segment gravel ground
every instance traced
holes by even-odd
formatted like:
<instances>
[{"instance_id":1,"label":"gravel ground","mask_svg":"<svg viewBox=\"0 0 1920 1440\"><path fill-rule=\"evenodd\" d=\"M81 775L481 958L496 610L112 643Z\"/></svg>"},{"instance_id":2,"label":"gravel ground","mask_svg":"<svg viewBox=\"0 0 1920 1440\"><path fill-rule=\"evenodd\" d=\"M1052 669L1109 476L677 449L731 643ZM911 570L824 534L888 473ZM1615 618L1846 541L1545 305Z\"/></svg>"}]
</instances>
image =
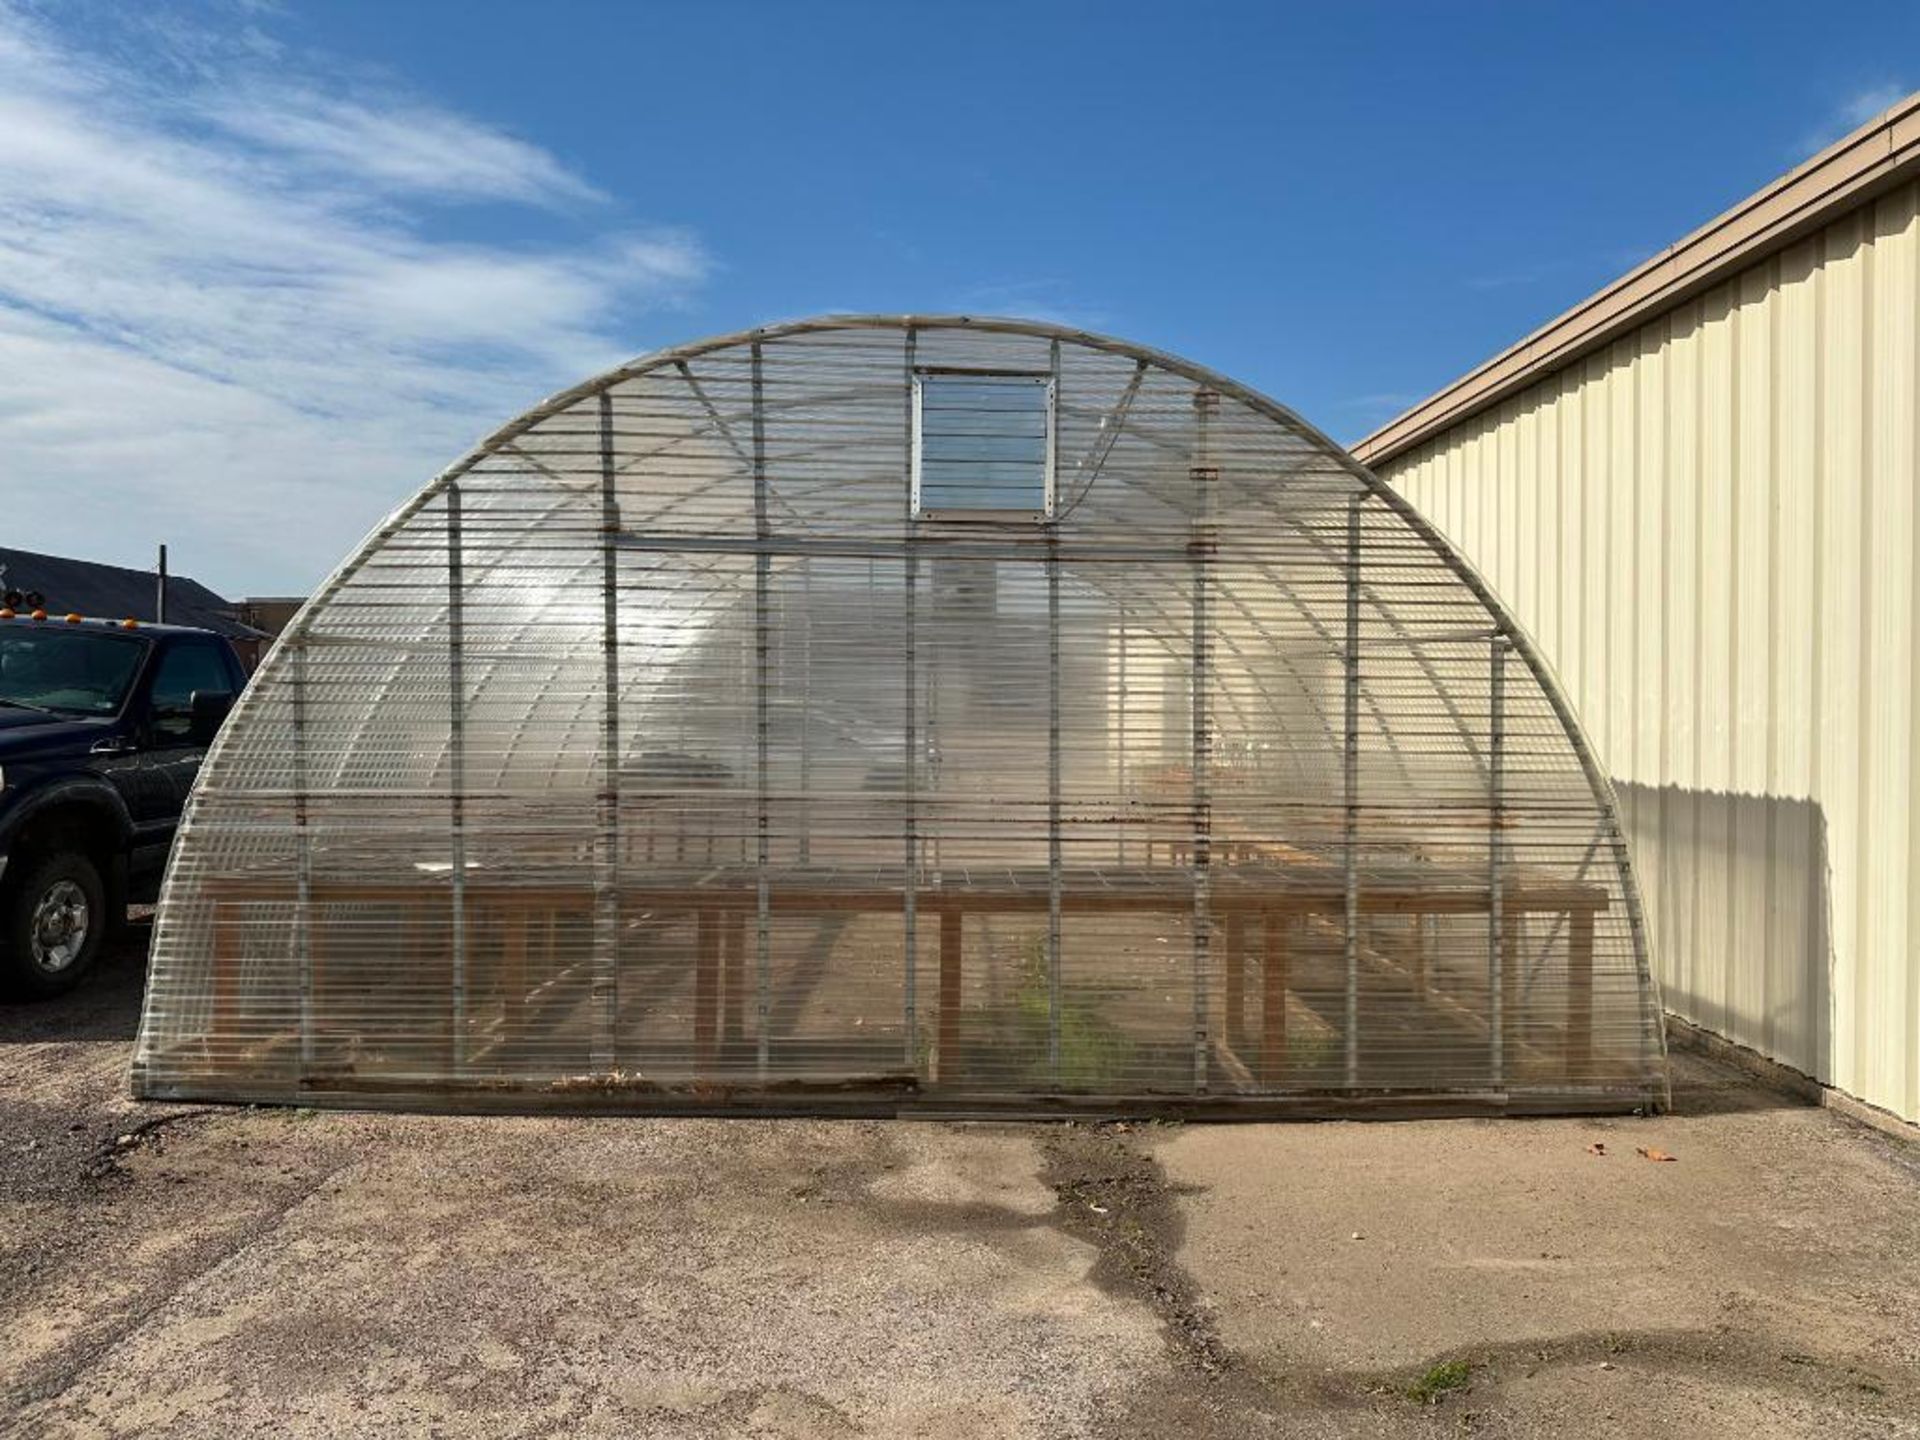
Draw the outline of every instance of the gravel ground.
<instances>
[{"instance_id":1,"label":"gravel ground","mask_svg":"<svg viewBox=\"0 0 1920 1440\"><path fill-rule=\"evenodd\" d=\"M1649 1120L1206 1126L443 1118L137 1105L124 1091L144 964L137 934L79 996L0 1013L0 1432L36 1436L633 1436L898 1437L1608 1435L1920 1436L1920 1150L1774 1096L1694 1059L1677 1062L1678 1115Z\"/></svg>"}]
</instances>

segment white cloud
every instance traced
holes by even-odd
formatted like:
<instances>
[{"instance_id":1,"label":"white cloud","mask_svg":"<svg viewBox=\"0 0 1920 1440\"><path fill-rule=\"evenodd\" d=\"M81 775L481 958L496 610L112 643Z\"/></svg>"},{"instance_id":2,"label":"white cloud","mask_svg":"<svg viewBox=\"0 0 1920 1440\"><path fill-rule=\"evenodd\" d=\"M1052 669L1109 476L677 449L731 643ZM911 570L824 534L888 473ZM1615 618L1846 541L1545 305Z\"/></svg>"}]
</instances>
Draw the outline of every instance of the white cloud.
<instances>
[{"instance_id":1,"label":"white cloud","mask_svg":"<svg viewBox=\"0 0 1920 1440\"><path fill-rule=\"evenodd\" d=\"M1803 135L1795 148L1794 159L1804 159L1814 154L1870 121L1910 94L1906 87L1891 82L1864 87L1842 101L1821 125Z\"/></svg>"},{"instance_id":2,"label":"white cloud","mask_svg":"<svg viewBox=\"0 0 1920 1440\"><path fill-rule=\"evenodd\" d=\"M700 284L710 266L697 240L680 230L631 226L597 188L537 145L415 97L379 99L249 31L226 38L168 16L163 63L129 64L102 41L81 42L0 2L0 448L7 488L6 544L141 564L159 539L169 540L179 569L234 592L293 591L314 583L377 518L474 439L542 395L626 356L622 330L647 307L675 303ZM425 223L453 203L477 201L555 211L559 226L587 232L573 244L530 246L430 238Z\"/></svg>"},{"instance_id":3,"label":"white cloud","mask_svg":"<svg viewBox=\"0 0 1920 1440\"><path fill-rule=\"evenodd\" d=\"M603 200L604 195L539 148L449 112L409 102L381 112L361 102L333 98L310 90L259 90L239 98L218 100L205 107L208 117L237 137L263 145L320 169L416 194L515 200L532 203Z\"/></svg>"}]
</instances>

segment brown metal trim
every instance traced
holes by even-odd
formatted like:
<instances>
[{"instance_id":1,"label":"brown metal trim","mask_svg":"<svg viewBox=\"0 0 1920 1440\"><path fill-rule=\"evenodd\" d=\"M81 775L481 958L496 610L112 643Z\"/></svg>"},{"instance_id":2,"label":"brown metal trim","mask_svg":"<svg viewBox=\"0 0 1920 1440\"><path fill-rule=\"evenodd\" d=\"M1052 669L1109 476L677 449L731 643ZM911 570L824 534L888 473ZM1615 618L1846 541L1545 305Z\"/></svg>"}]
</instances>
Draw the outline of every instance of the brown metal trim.
<instances>
[{"instance_id":1,"label":"brown metal trim","mask_svg":"<svg viewBox=\"0 0 1920 1440\"><path fill-rule=\"evenodd\" d=\"M384 1079L330 1073L291 1092L283 1085L231 1076L212 1083L158 1082L147 1098L239 1104L302 1104L316 1107L463 1114L559 1114L875 1118L937 1117L948 1120L1165 1118L1208 1121L1377 1120L1659 1112L1663 1098L1649 1086L1568 1086L1517 1091L1500 1090L1253 1093L1220 1094L1022 1095L991 1092L922 1092L909 1076L878 1075L831 1084L777 1083L767 1088L714 1084L650 1085L636 1077L630 1083L530 1084L510 1079L442 1081L429 1091Z\"/></svg>"},{"instance_id":2,"label":"brown metal trim","mask_svg":"<svg viewBox=\"0 0 1920 1440\"><path fill-rule=\"evenodd\" d=\"M1358 442L1350 452L1365 465L1376 468L1580 358L1920 173L1920 93L1916 93L1518 342Z\"/></svg>"}]
</instances>

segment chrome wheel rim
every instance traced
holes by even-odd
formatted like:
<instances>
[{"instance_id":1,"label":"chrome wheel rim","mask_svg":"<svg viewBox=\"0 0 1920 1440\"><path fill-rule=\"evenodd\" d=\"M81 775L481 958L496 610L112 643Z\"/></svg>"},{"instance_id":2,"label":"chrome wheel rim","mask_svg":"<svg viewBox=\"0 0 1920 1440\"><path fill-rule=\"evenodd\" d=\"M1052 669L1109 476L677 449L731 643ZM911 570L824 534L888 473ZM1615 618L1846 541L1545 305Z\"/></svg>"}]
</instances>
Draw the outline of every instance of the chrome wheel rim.
<instances>
[{"instance_id":1,"label":"chrome wheel rim","mask_svg":"<svg viewBox=\"0 0 1920 1440\"><path fill-rule=\"evenodd\" d=\"M35 907L30 928L32 961L45 973L59 973L74 964L84 949L90 927L90 911L85 891L73 880L61 880L48 887Z\"/></svg>"}]
</instances>

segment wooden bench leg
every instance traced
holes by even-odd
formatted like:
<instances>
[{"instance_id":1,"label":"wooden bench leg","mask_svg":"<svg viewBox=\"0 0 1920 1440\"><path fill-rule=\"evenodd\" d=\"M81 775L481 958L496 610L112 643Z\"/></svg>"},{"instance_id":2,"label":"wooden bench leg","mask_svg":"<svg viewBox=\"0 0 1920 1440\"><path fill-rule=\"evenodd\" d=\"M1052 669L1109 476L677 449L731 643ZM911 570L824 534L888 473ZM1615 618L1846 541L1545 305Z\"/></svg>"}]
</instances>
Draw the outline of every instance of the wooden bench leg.
<instances>
[{"instance_id":1,"label":"wooden bench leg","mask_svg":"<svg viewBox=\"0 0 1920 1440\"><path fill-rule=\"evenodd\" d=\"M529 988L527 965L530 917L524 909L517 907L506 916L503 937L503 975L506 1028L506 1041L511 1046L525 1038L525 1014Z\"/></svg>"},{"instance_id":2,"label":"wooden bench leg","mask_svg":"<svg viewBox=\"0 0 1920 1440\"><path fill-rule=\"evenodd\" d=\"M696 913L696 947L694 1037L696 1067L703 1075L712 1069L716 1051L718 1011L720 926L719 918L713 910L704 907Z\"/></svg>"},{"instance_id":3,"label":"wooden bench leg","mask_svg":"<svg viewBox=\"0 0 1920 1440\"><path fill-rule=\"evenodd\" d=\"M1237 1048L1245 1036L1245 940L1246 918L1244 911L1234 910L1228 912L1225 923L1226 939L1225 976L1226 1034L1229 1049Z\"/></svg>"},{"instance_id":4,"label":"wooden bench leg","mask_svg":"<svg viewBox=\"0 0 1920 1440\"><path fill-rule=\"evenodd\" d=\"M961 910L950 908L940 912L940 961L937 1066L936 1080L942 1084L955 1082L959 1078L963 923Z\"/></svg>"},{"instance_id":5,"label":"wooden bench leg","mask_svg":"<svg viewBox=\"0 0 1920 1440\"><path fill-rule=\"evenodd\" d=\"M329 1033L327 966L331 927L325 917L332 907L316 904L312 908L308 939L308 1003L303 1020L301 1051L304 1060L303 1073L319 1051L321 1038Z\"/></svg>"},{"instance_id":6,"label":"wooden bench leg","mask_svg":"<svg viewBox=\"0 0 1920 1440\"><path fill-rule=\"evenodd\" d=\"M1264 945L1260 1077L1264 1084L1276 1086L1283 1082L1288 1059L1286 999L1289 982L1289 956L1287 947L1286 918L1281 911L1267 910L1263 918Z\"/></svg>"},{"instance_id":7,"label":"wooden bench leg","mask_svg":"<svg viewBox=\"0 0 1920 1440\"><path fill-rule=\"evenodd\" d=\"M1518 1058L1517 1041L1521 1028L1518 1015L1519 979L1519 940L1523 916L1521 912L1509 911L1503 915L1500 962L1501 974L1502 1051L1506 1083L1511 1083L1516 1070Z\"/></svg>"},{"instance_id":8,"label":"wooden bench leg","mask_svg":"<svg viewBox=\"0 0 1920 1440\"><path fill-rule=\"evenodd\" d=\"M722 1036L725 1041L734 1042L743 1039L743 1017L745 978L745 914L734 910L727 916L723 938L723 1011Z\"/></svg>"},{"instance_id":9,"label":"wooden bench leg","mask_svg":"<svg viewBox=\"0 0 1920 1440\"><path fill-rule=\"evenodd\" d=\"M1591 908L1579 908L1569 914L1569 961L1566 1058L1568 1081L1583 1084L1591 1078L1593 1003L1593 973L1595 914Z\"/></svg>"},{"instance_id":10,"label":"wooden bench leg","mask_svg":"<svg viewBox=\"0 0 1920 1440\"><path fill-rule=\"evenodd\" d=\"M216 1067L224 1067L237 1058L238 1038L234 1033L238 994L239 926L230 905L216 901L214 905L212 947L213 985L213 1011L209 1051Z\"/></svg>"},{"instance_id":11,"label":"wooden bench leg","mask_svg":"<svg viewBox=\"0 0 1920 1440\"><path fill-rule=\"evenodd\" d=\"M417 897L400 900L395 943L400 966L416 976L434 975L450 997L457 965L450 903L437 898L423 903ZM441 1061L452 1074L464 1064L463 1033L472 1034L472 1017L479 988L475 969L470 963L462 979L464 990L460 998L439 1012L444 1051ZM469 956L479 953L469 921L467 948ZM446 958L445 974L439 974L442 949Z\"/></svg>"}]
</instances>

